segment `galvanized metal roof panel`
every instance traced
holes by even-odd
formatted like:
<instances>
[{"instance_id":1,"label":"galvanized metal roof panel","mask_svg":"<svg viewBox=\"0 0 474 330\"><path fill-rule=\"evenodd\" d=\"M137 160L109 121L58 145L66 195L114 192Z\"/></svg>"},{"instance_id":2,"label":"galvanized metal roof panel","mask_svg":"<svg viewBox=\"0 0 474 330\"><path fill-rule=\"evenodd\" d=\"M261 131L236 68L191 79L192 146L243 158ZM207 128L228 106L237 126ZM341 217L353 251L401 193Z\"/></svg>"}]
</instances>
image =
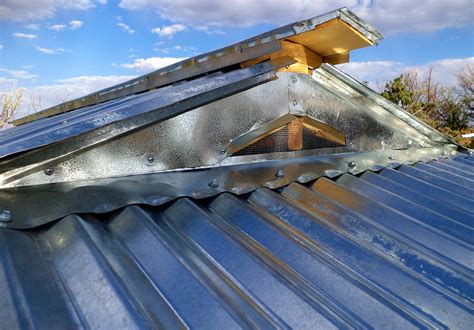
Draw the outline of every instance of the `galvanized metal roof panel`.
<instances>
[{"instance_id":1,"label":"galvanized metal roof panel","mask_svg":"<svg viewBox=\"0 0 474 330\"><path fill-rule=\"evenodd\" d=\"M6 130L0 134L0 159L13 154L19 153L55 143L81 135L81 144L86 144L87 138L82 135L94 130L94 140L100 139L102 141L154 122L158 122L185 112L197 107L250 88L276 78L273 71L278 68L293 63L288 60L267 62L254 66L225 73L219 72L189 81L114 100L46 118ZM58 154L65 154L67 151L61 150ZM69 145L74 145L69 140Z\"/></svg>"},{"instance_id":2,"label":"galvanized metal roof panel","mask_svg":"<svg viewBox=\"0 0 474 330\"><path fill-rule=\"evenodd\" d=\"M26 231L0 229L0 319L4 328L99 327L133 328L154 327L233 328L250 327L334 328L338 327L411 328L429 327L470 329L474 327L473 309L474 305L473 196L470 192L474 163L474 156L433 161L426 165L418 164L356 175L346 174L334 179L320 178L307 184L293 183L276 190L262 188L241 196L225 193L206 199L181 198L160 206L128 206L116 212L101 215L74 214L42 227Z\"/></svg>"}]
</instances>

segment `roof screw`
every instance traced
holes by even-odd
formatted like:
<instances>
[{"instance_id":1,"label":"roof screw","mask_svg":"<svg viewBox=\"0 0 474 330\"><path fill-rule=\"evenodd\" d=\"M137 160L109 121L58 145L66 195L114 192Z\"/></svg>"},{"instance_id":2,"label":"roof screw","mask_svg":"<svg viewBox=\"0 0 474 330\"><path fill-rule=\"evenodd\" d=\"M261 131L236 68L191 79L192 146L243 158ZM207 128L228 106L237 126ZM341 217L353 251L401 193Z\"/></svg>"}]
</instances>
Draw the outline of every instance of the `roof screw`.
<instances>
[{"instance_id":1,"label":"roof screw","mask_svg":"<svg viewBox=\"0 0 474 330\"><path fill-rule=\"evenodd\" d=\"M354 168L356 165L354 161L349 161L348 164L349 167Z\"/></svg>"},{"instance_id":2,"label":"roof screw","mask_svg":"<svg viewBox=\"0 0 474 330\"><path fill-rule=\"evenodd\" d=\"M299 103L295 100L293 102L294 107L295 106Z\"/></svg>"},{"instance_id":3,"label":"roof screw","mask_svg":"<svg viewBox=\"0 0 474 330\"><path fill-rule=\"evenodd\" d=\"M395 160L395 157L392 155L391 154L388 158L391 160Z\"/></svg>"},{"instance_id":4,"label":"roof screw","mask_svg":"<svg viewBox=\"0 0 474 330\"><path fill-rule=\"evenodd\" d=\"M4 211L0 212L0 222L8 222L12 220L11 218L11 214L10 210L2 210Z\"/></svg>"},{"instance_id":5,"label":"roof screw","mask_svg":"<svg viewBox=\"0 0 474 330\"><path fill-rule=\"evenodd\" d=\"M152 164L152 162L153 164L155 160L153 156L149 156L147 159L148 163Z\"/></svg>"},{"instance_id":6,"label":"roof screw","mask_svg":"<svg viewBox=\"0 0 474 330\"><path fill-rule=\"evenodd\" d=\"M54 170L51 168L46 168L44 171L45 175L50 176L54 173Z\"/></svg>"},{"instance_id":7,"label":"roof screw","mask_svg":"<svg viewBox=\"0 0 474 330\"><path fill-rule=\"evenodd\" d=\"M292 80L294 84L295 83L297 82L297 78L295 77L294 76Z\"/></svg>"},{"instance_id":8,"label":"roof screw","mask_svg":"<svg viewBox=\"0 0 474 330\"><path fill-rule=\"evenodd\" d=\"M227 153L227 149L221 149L220 152L221 155L225 155Z\"/></svg>"},{"instance_id":9,"label":"roof screw","mask_svg":"<svg viewBox=\"0 0 474 330\"><path fill-rule=\"evenodd\" d=\"M285 175L284 170L280 169L275 173L275 175L276 177L281 178L285 177Z\"/></svg>"},{"instance_id":10,"label":"roof screw","mask_svg":"<svg viewBox=\"0 0 474 330\"><path fill-rule=\"evenodd\" d=\"M214 187L215 188L219 186L217 179L213 178L215 179L211 179L213 180L207 184L211 187Z\"/></svg>"}]
</instances>

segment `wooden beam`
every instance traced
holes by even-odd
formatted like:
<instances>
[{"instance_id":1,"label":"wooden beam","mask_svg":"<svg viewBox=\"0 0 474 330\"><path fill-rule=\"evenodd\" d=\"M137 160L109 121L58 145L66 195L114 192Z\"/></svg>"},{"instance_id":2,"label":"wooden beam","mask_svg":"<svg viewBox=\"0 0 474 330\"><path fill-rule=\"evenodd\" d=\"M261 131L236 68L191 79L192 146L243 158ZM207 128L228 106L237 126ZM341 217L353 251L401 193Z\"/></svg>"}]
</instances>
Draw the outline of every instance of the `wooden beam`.
<instances>
[{"instance_id":1,"label":"wooden beam","mask_svg":"<svg viewBox=\"0 0 474 330\"><path fill-rule=\"evenodd\" d=\"M327 63L334 65L345 63L349 62L350 57L350 53L349 52L345 52L345 53L331 55L324 58L324 62Z\"/></svg>"},{"instance_id":2,"label":"wooden beam","mask_svg":"<svg viewBox=\"0 0 474 330\"><path fill-rule=\"evenodd\" d=\"M280 41L282 49L280 51L254 59L240 63L242 68L251 66L267 60L273 60L284 57L288 57L294 59L297 63L285 68L280 69L279 71L288 71L302 73L309 73L309 70L319 67L323 61L322 57L318 54L307 48L303 45L284 40Z\"/></svg>"}]
</instances>

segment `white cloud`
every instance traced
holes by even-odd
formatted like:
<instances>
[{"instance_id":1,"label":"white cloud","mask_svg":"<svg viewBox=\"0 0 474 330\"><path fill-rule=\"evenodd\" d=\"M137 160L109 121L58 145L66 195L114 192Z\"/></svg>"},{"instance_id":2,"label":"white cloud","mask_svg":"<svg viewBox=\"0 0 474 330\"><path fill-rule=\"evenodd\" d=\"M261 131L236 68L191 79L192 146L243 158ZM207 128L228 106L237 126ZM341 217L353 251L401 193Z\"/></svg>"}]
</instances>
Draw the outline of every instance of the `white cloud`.
<instances>
[{"instance_id":1,"label":"white cloud","mask_svg":"<svg viewBox=\"0 0 474 330\"><path fill-rule=\"evenodd\" d=\"M171 38L172 37L177 33L186 30L186 27L182 24L175 24L161 27L157 27L151 30L151 32L160 36L161 37L167 37Z\"/></svg>"},{"instance_id":2,"label":"white cloud","mask_svg":"<svg viewBox=\"0 0 474 330\"><path fill-rule=\"evenodd\" d=\"M107 0L99 0L98 2L103 5L107 4Z\"/></svg>"},{"instance_id":3,"label":"white cloud","mask_svg":"<svg viewBox=\"0 0 474 330\"><path fill-rule=\"evenodd\" d=\"M207 34L212 35L216 34L223 35L225 34L225 32L219 28L217 28L213 27L212 30L209 26L203 25L201 26L194 26L194 29L203 32Z\"/></svg>"},{"instance_id":4,"label":"white cloud","mask_svg":"<svg viewBox=\"0 0 474 330\"><path fill-rule=\"evenodd\" d=\"M372 0L314 0L310 1L292 0L260 0L257 6L254 0L241 0L231 5L227 2L219 0L164 0L160 1L150 0L121 0L119 7L131 10L155 9L164 18L172 21L194 26L225 25L253 25L265 22L275 24L282 24L319 15L332 10L345 6L385 33L389 34L406 31L432 31L450 27L459 27L469 25L474 21L474 13L472 0L452 0L448 1L418 0L391 0L378 1Z\"/></svg>"},{"instance_id":5,"label":"white cloud","mask_svg":"<svg viewBox=\"0 0 474 330\"><path fill-rule=\"evenodd\" d=\"M25 28L32 30L36 30L35 31L40 29L40 25L38 24L28 24L30 25L26 25Z\"/></svg>"},{"instance_id":6,"label":"white cloud","mask_svg":"<svg viewBox=\"0 0 474 330\"><path fill-rule=\"evenodd\" d=\"M53 17L57 10L86 10L95 6L92 0L33 0L35 1L27 0L2 0L0 6L0 20L22 21L23 20L37 20L49 17Z\"/></svg>"},{"instance_id":7,"label":"white cloud","mask_svg":"<svg viewBox=\"0 0 474 330\"><path fill-rule=\"evenodd\" d=\"M379 29L383 33L388 35L400 32L426 32L439 30L451 27L460 27L470 25L474 22L474 6L471 0L451 0L447 1L443 0L420 0L416 1L408 0L384 1L378 1L373 3L369 0L364 0L361 4L353 8L356 14Z\"/></svg>"},{"instance_id":8,"label":"white cloud","mask_svg":"<svg viewBox=\"0 0 474 330\"><path fill-rule=\"evenodd\" d=\"M0 49L1 51L4 47L3 44L0 44Z\"/></svg>"},{"instance_id":9,"label":"white cloud","mask_svg":"<svg viewBox=\"0 0 474 330\"><path fill-rule=\"evenodd\" d=\"M180 61L184 60L186 58L163 57L151 57L146 59L142 58L135 59L133 63L127 63L119 65L124 68L131 69L142 72L150 72L157 69L173 64Z\"/></svg>"},{"instance_id":10,"label":"white cloud","mask_svg":"<svg viewBox=\"0 0 474 330\"><path fill-rule=\"evenodd\" d=\"M16 32L18 33L13 33L13 36L17 38L30 39L36 39L37 37L37 35L35 34L28 34L22 33Z\"/></svg>"},{"instance_id":11,"label":"white cloud","mask_svg":"<svg viewBox=\"0 0 474 330\"><path fill-rule=\"evenodd\" d=\"M82 27L83 23L82 21L77 20L73 20L69 22L70 28L74 30Z\"/></svg>"},{"instance_id":12,"label":"white cloud","mask_svg":"<svg viewBox=\"0 0 474 330\"><path fill-rule=\"evenodd\" d=\"M65 29L66 27L66 25L64 24L54 24L49 27L50 30L61 31Z\"/></svg>"},{"instance_id":13,"label":"white cloud","mask_svg":"<svg viewBox=\"0 0 474 330\"><path fill-rule=\"evenodd\" d=\"M83 76L57 80L54 84L37 86L33 88L29 88L25 90L23 101L20 107L20 113L16 116L19 118L28 114L56 105L65 101L74 99L91 93L117 84L134 78L136 76L126 75L124 76Z\"/></svg>"},{"instance_id":14,"label":"white cloud","mask_svg":"<svg viewBox=\"0 0 474 330\"><path fill-rule=\"evenodd\" d=\"M126 24L121 22L117 23L117 27L118 26L124 31L130 34L133 34L135 31Z\"/></svg>"},{"instance_id":15,"label":"white cloud","mask_svg":"<svg viewBox=\"0 0 474 330\"><path fill-rule=\"evenodd\" d=\"M15 81L19 79L25 80L29 80L37 78L38 76L34 74L32 74L25 70L11 70L3 68L0 67L0 73L1 73L9 78L6 79L9 79L13 81Z\"/></svg>"},{"instance_id":16,"label":"white cloud","mask_svg":"<svg viewBox=\"0 0 474 330\"><path fill-rule=\"evenodd\" d=\"M72 51L61 48L57 48L53 49L49 48L45 48L37 46L36 49L40 52L46 54L54 55L55 54L65 52L70 52Z\"/></svg>"},{"instance_id":17,"label":"white cloud","mask_svg":"<svg viewBox=\"0 0 474 330\"><path fill-rule=\"evenodd\" d=\"M177 45L175 46L166 48L154 47L153 50L163 52L161 53L168 54L173 52L190 53L196 53L197 49L195 47L189 46L185 46Z\"/></svg>"},{"instance_id":18,"label":"white cloud","mask_svg":"<svg viewBox=\"0 0 474 330\"><path fill-rule=\"evenodd\" d=\"M369 82L369 86L374 89L380 91L386 82L395 78L401 74L417 68L422 76L425 74L430 66L433 68L432 74L434 80L444 85L453 85L456 81L456 73L469 63L474 64L474 56L467 58L462 58L444 59L426 63L418 66L411 66L403 63L391 61L379 61L357 62L351 62L339 65L338 68L352 76L359 81L365 81Z\"/></svg>"}]
</instances>

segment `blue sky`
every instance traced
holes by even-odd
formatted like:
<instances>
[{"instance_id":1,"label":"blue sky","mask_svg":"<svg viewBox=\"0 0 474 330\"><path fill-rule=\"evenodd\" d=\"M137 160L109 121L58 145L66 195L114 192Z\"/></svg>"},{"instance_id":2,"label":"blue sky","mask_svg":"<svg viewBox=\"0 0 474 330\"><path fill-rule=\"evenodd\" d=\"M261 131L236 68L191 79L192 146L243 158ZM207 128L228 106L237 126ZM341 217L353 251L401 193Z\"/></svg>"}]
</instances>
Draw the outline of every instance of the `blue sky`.
<instances>
[{"instance_id":1,"label":"blue sky","mask_svg":"<svg viewBox=\"0 0 474 330\"><path fill-rule=\"evenodd\" d=\"M416 68L423 70L432 64L436 79L445 84L453 83L456 72L468 63L474 63L474 2L465 0L437 1L392 1L344 0L326 1L260 0L257 7L255 1L243 0L228 1L208 0L195 1L187 0L124 0L118 1L94 0L1 0L0 9L0 88L5 89L14 82L26 90L22 112L32 112L151 71L175 61L234 43L286 23L319 15L342 6L346 6L383 33L386 37L378 46L355 51L351 55L351 63L342 65L342 69L359 79L369 81L374 88L404 71Z\"/></svg>"}]
</instances>

